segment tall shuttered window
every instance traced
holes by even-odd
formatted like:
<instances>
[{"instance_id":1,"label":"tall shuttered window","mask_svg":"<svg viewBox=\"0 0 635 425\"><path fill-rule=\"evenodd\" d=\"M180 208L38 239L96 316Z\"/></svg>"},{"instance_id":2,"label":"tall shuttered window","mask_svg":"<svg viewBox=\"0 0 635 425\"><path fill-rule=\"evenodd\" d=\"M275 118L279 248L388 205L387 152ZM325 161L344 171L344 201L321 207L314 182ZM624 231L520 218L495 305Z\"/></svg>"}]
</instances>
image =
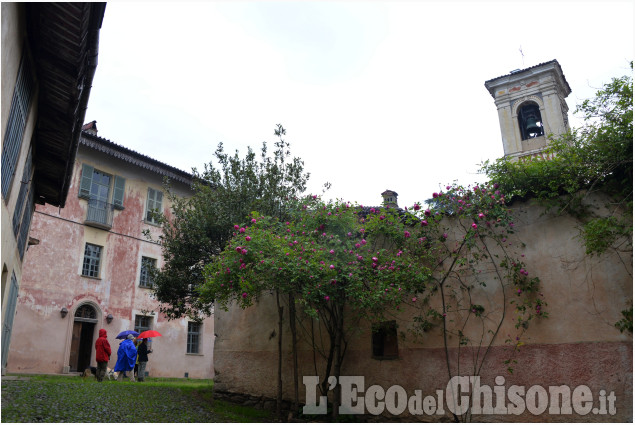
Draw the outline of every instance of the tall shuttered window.
<instances>
[{"instance_id":1,"label":"tall shuttered window","mask_svg":"<svg viewBox=\"0 0 635 425\"><path fill-rule=\"evenodd\" d=\"M158 220L154 213L162 213L162 202L163 192L150 188L148 188L148 196L146 210L146 215L145 220L150 223L158 224Z\"/></svg>"},{"instance_id":2,"label":"tall shuttered window","mask_svg":"<svg viewBox=\"0 0 635 425\"><path fill-rule=\"evenodd\" d=\"M15 87L10 107L8 120L2 147L1 170L1 183L2 197L6 200L17 168L17 163L22 145L28 114L32 99L35 85L31 69L31 64L28 55L23 54L19 68Z\"/></svg>"},{"instance_id":3,"label":"tall shuttered window","mask_svg":"<svg viewBox=\"0 0 635 425\"><path fill-rule=\"evenodd\" d=\"M14 320L19 290L18 284L15 272L12 273L12 274L9 292L6 306L2 310L2 314L4 314L2 330L2 367L5 368L7 362L12 330L12 325Z\"/></svg>"},{"instance_id":4,"label":"tall shuttered window","mask_svg":"<svg viewBox=\"0 0 635 425\"><path fill-rule=\"evenodd\" d=\"M83 164L79 192L79 197L87 200L88 202L86 219L85 223L92 226L108 230L112 227L115 209L122 210L124 207L125 179L119 176L113 176L96 169L92 166L88 164Z\"/></svg>"},{"instance_id":5,"label":"tall shuttered window","mask_svg":"<svg viewBox=\"0 0 635 425\"><path fill-rule=\"evenodd\" d=\"M26 248L30 225L34 210L34 194L32 188L32 150L30 148L20 184L20 189L13 217L13 231L18 243L18 248L20 259L23 259Z\"/></svg>"},{"instance_id":6,"label":"tall shuttered window","mask_svg":"<svg viewBox=\"0 0 635 425\"><path fill-rule=\"evenodd\" d=\"M92 166L88 164L83 164L81 178L79 193L80 198L97 200L106 203L110 200L110 187L113 186L112 193L112 203L115 208L119 209L123 209L125 186L125 179L120 176L111 176L101 171L97 170Z\"/></svg>"},{"instance_id":7,"label":"tall shuttered window","mask_svg":"<svg viewBox=\"0 0 635 425\"><path fill-rule=\"evenodd\" d=\"M29 201L29 194L31 191L32 183L31 179L32 163L32 149L30 149L24 169L22 179L20 183L20 189L13 216L13 228L14 236L18 236L23 219L23 212L28 209L27 199Z\"/></svg>"},{"instance_id":8,"label":"tall shuttered window","mask_svg":"<svg viewBox=\"0 0 635 425\"><path fill-rule=\"evenodd\" d=\"M35 208L34 200L33 191L30 191L28 200L23 217L22 222L18 236L18 248L21 261L23 259L28 240L27 241L31 222Z\"/></svg>"}]
</instances>

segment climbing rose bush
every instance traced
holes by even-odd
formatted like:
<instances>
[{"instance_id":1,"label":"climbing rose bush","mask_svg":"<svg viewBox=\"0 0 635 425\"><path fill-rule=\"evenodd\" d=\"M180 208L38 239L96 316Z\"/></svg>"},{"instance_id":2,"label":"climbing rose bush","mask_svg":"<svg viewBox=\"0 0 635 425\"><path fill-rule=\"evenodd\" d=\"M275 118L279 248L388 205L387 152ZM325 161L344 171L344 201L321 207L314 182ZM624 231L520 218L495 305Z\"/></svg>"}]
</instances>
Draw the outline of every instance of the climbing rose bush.
<instances>
[{"instance_id":1,"label":"climbing rose bush","mask_svg":"<svg viewBox=\"0 0 635 425\"><path fill-rule=\"evenodd\" d=\"M221 308L226 308L231 301L236 301L243 307L249 306L265 291L278 290L285 292L293 291L307 314L318 317L321 310L328 311L336 305L346 305L358 314L370 317L381 316L386 310L399 304L406 293L424 291L429 271L425 266L421 266L419 257L414 257L405 243L410 236L406 221L394 210L369 211L361 206L343 202L323 202L317 197L309 196L297 204L290 220L283 221L254 214L247 227L236 226L234 236L216 260L205 269L206 283L201 292L202 298L215 300Z\"/></svg>"}]
</instances>

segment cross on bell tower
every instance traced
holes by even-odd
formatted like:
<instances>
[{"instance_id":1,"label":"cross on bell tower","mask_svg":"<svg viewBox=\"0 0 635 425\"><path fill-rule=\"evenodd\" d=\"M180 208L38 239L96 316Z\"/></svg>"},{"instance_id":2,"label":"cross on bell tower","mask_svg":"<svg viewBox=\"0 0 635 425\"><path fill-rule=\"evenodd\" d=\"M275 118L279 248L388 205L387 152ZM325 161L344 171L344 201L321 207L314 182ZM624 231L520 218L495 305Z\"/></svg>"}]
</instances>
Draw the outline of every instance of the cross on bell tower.
<instances>
[{"instance_id":1,"label":"cross on bell tower","mask_svg":"<svg viewBox=\"0 0 635 425\"><path fill-rule=\"evenodd\" d=\"M516 158L527 156L538 156L548 145L547 135L561 135L569 130L568 117L568 108L565 99L571 92L570 88L559 64L555 59L526 69L510 71L510 74L486 81L485 86L493 97L497 107L505 156Z\"/></svg>"}]
</instances>

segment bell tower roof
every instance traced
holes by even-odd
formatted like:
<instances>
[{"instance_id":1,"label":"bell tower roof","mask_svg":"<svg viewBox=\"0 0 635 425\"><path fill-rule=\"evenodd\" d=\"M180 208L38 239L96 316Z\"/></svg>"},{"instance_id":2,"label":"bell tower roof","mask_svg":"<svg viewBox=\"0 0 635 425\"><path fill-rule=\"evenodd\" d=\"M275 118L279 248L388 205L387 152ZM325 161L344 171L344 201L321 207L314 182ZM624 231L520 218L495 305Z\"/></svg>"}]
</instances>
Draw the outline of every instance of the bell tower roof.
<instances>
[{"instance_id":1,"label":"bell tower roof","mask_svg":"<svg viewBox=\"0 0 635 425\"><path fill-rule=\"evenodd\" d=\"M485 81L485 86L493 97L495 98L496 88L505 85L512 84L525 78L529 75L537 75L542 72L554 70L558 74L561 79L561 85L566 93L565 97L571 93L571 89L565 77L561 67L556 59L523 69L517 69L512 71L508 74Z\"/></svg>"}]
</instances>

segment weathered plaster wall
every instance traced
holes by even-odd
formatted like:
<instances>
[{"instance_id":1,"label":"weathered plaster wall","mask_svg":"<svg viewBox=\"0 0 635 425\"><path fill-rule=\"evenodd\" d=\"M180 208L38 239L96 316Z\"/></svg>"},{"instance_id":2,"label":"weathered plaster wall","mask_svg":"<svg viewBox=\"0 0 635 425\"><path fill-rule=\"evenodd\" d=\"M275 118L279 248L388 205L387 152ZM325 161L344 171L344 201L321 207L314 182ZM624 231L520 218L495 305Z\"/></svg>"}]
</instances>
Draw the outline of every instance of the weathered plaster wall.
<instances>
[{"instance_id":1,"label":"weathered plaster wall","mask_svg":"<svg viewBox=\"0 0 635 425\"><path fill-rule=\"evenodd\" d=\"M15 274L17 284L21 286L23 262L20 258L17 240L13 231L13 217L17 202L25 166L37 117L37 101L39 93L35 92L24 129L23 141L16 162L15 174L7 195L0 204L1 212L0 231L1 239L0 252L2 272L1 285L1 300L2 309L0 313L2 326L4 331L9 295L12 275ZM25 26L25 10L22 4L2 2L1 7L2 39L1 60L1 127L1 135L3 142L6 133L11 103L21 58L24 52Z\"/></svg>"},{"instance_id":2,"label":"weathered plaster wall","mask_svg":"<svg viewBox=\"0 0 635 425\"><path fill-rule=\"evenodd\" d=\"M578 222L571 217L543 214L543 209L530 203L515 203L513 207L516 233L511 242L524 242L523 258L532 276L540 276L541 290L548 305L549 318L532 321L524 337L528 344L521 348L513 376L508 373L504 360L510 358L511 348L504 342L508 335L517 335L513 314L502 326L480 374L483 383L493 387L496 376L504 376L507 388L512 385L532 386L569 385L572 389L579 385L588 385L596 398L600 390L615 391L618 413L614 416L534 416L526 412L525 416L511 418L502 416L485 420L631 421L632 415L632 337L619 332L613 324L621 318L620 311L626 308L632 296L632 253L611 252L599 257L588 257L578 237ZM216 342L215 348L216 389L232 392L275 397L277 370L277 313L274 299L266 297L246 311L236 307L215 313ZM401 385L411 394L416 389L421 389L424 395L434 395L437 389L445 389L449 379L442 336L438 328L428 331L422 340L399 339L399 358L394 360L377 360L372 358L371 335L368 323L360 323L349 344L342 375L364 375L367 388L374 383L386 389L395 384ZM293 394L292 361L290 353L291 338L285 323L283 339L285 353L283 372L285 398L291 399ZM304 397L303 375L316 375L312 353L305 341L300 356L300 395ZM487 297L479 301L489 310L502 310L502 295L495 285L487 285ZM396 317L400 330L405 330L411 322L411 312L406 310ZM469 375L470 358L463 358L461 374ZM450 357L455 371L457 352L451 348ZM603 201L595 199L600 213ZM323 370L321 362L317 367L318 375ZM451 347L456 347L456 341L450 340Z\"/></svg>"},{"instance_id":3,"label":"weathered plaster wall","mask_svg":"<svg viewBox=\"0 0 635 425\"><path fill-rule=\"evenodd\" d=\"M162 190L162 177L80 145L65 209L39 205L33 219L31 236L40 240L39 245L31 246L25 258L24 275L14 324L13 339L7 367L9 372L61 373L68 366L74 313L81 304L90 303L98 314L93 340L92 365L96 365L94 358L94 344L100 328L106 329L113 352L109 365L114 368L119 341L114 338L120 331L134 328L135 315L153 315L153 328L164 336L154 338L151 344L153 349L147 369L151 376L183 377L186 372L192 378L213 378L213 349L214 331L212 318L203 322L200 355L186 355L187 320L169 321L161 315L149 289L139 287L141 257L145 256L157 259L157 266L162 267L161 246L144 237L143 230L148 229L156 241L162 229L144 221L145 208L148 187ZM124 210L115 210L112 228L108 231L84 225L88 201L77 197L83 163L87 163L106 173L126 178ZM103 247L100 278L90 278L81 275L86 241ZM191 192L184 184L172 184L178 195L186 196ZM164 214L170 214L168 199L164 195L163 202ZM65 318L61 317L60 310L65 307L69 312ZM104 319L111 313L114 319L110 324Z\"/></svg>"}]
</instances>

